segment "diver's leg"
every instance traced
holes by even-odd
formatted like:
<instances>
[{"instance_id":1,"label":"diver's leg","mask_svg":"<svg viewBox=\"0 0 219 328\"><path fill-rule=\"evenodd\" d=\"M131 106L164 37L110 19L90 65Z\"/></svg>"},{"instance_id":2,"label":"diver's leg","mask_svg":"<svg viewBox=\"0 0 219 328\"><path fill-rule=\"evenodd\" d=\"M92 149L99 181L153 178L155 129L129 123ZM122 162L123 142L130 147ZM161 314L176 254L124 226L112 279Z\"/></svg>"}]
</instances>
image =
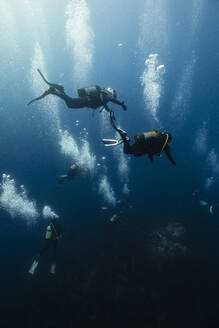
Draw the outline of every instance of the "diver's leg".
<instances>
[{"instance_id":1,"label":"diver's leg","mask_svg":"<svg viewBox=\"0 0 219 328\"><path fill-rule=\"evenodd\" d=\"M42 95L36 98L35 98L28 103L28 105L32 104L32 103L42 99L48 95L51 94L55 94L55 91L57 91L57 92L65 94L64 89L65 88L61 85L60 85L53 83L48 82L47 80L39 69L37 69L37 70L44 81L44 82L50 86Z\"/></svg>"},{"instance_id":2,"label":"diver's leg","mask_svg":"<svg viewBox=\"0 0 219 328\"><path fill-rule=\"evenodd\" d=\"M51 240L45 240L45 244L44 246L39 252L36 256L33 263L32 264L28 272L33 275L34 275L35 272L38 266L40 257L51 247Z\"/></svg>"},{"instance_id":3,"label":"diver's leg","mask_svg":"<svg viewBox=\"0 0 219 328\"><path fill-rule=\"evenodd\" d=\"M65 94L65 92L60 92L60 91L55 89L55 87L50 87L40 96L30 101L28 104L29 105L36 101L40 100L49 95L55 95L60 98L64 100L68 108L80 108L89 107L86 98L72 98Z\"/></svg>"},{"instance_id":4,"label":"diver's leg","mask_svg":"<svg viewBox=\"0 0 219 328\"><path fill-rule=\"evenodd\" d=\"M51 274L55 274L56 268L56 254L57 250L58 240L53 240L52 243L52 253L53 251L52 258L52 263L50 268L50 272Z\"/></svg>"},{"instance_id":5,"label":"diver's leg","mask_svg":"<svg viewBox=\"0 0 219 328\"><path fill-rule=\"evenodd\" d=\"M123 142L123 152L126 154L131 154L133 153L132 148L132 146L130 144L130 139L127 137L125 137L129 139L124 139Z\"/></svg>"},{"instance_id":6,"label":"diver's leg","mask_svg":"<svg viewBox=\"0 0 219 328\"><path fill-rule=\"evenodd\" d=\"M56 264L54 263L56 263L56 258L57 250L58 240L53 240L52 243L52 263Z\"/></svg>"},{"instance_id":7,"label":"diver's leg","mask_svg":"<svg viewBox=\"0 0 219 328\"><path fill-rule=\"evenodd\" d=\"M51 245L50 240L46 240L45 245L40 251L35 258L28 272L33 275L34 275L35 272L38 266L40 257L46 252Z\"/></svg>"},{"instance_id":8,"label":"diver's leg","mask_svg":"<svg viewBox=\"0 0 219 328\"><path fill-rule=\"evenodd\" d=\"M87 99L85 98L74 98L70 97L64 93L54 90L52 94L53 94L64 100L68 108L79 108L88 107Z\"/></svg>"},{"instance_id":9,"label":"diver's leg","mask_svg":"<svg viewBox=\"0 0 219 328\"><path fill-rule=\"evenodd\" d=\"M44 246L39 252L36 258L38 261L39 259L51 246L51 241L50 239L46 239L45 241L45 245Z\"/></svg>"}]
</instances>

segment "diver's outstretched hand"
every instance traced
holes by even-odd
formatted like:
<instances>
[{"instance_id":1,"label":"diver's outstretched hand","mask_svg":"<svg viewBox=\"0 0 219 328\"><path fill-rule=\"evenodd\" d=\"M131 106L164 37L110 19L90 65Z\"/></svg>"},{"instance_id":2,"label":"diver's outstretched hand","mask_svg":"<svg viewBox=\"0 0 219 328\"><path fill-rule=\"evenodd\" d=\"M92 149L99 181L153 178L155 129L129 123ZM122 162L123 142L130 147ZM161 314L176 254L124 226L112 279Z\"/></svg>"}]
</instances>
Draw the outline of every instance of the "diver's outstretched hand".
<instances>
[{"instance_id":1,"label":"diver's outstretched hand","mask_svg":"<svg viewBox=\"0 0 219 328\"><path fill-rule=\"evenodd\" d=\"M123 100L122 104L123 110L127 110L127 106L125 104Z\"/></svg>"}]
</instances>

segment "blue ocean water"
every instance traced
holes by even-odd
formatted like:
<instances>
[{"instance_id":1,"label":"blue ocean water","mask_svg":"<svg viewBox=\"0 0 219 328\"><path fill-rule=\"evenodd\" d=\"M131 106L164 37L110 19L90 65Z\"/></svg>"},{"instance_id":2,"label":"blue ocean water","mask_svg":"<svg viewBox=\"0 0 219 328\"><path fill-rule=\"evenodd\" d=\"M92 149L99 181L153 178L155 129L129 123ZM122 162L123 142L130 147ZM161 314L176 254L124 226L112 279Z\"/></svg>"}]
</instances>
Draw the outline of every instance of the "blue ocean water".
<instances>
[{"instance_id":1,"label":"blue ocean water","mask_svg":"<svg viewBox=\"0 0 219 328\"><path fill-rule=\"evenodd\" d=\"M219 25L218 17L219 5L218 0L165 0L112 1L88 0L39 1L29 0L0 0L0 19L1 48L0 53L1 79L0 129L1 171L0 185L1 245L0 249L1 259L1 327L78 327L93 325L105 327L137 326L142 327L218 327L218 242L219 224L217 211L219 162L218 131L219 115L217 109L219 101L218 89L219 55L218 37ZM29 101L43 93L47 87L37 72L38 67L49 81L62 84L67 94L77 98L77 89L94 84L117 89L119 99L127 104L127 112L116 105L108 105L114 110L117 124L127 132L133 143L135 134L153 129L170 132L173 137L171 152L177 164L173 166L164 155L151 164L146 156L136 158L123 154L122 145L115 147L103 147L102 138L118 138L110 125L107 113L89 109L69 109L62 100L51 95L27 107ZM58 247L57 270L54 276L49 273L51 260L49 252L43 256L35 275L27 274L31 264L44 243L45 231L53 215L61 217L64 233ZM70 166L78 161L87 171L57 189L58 176L66 173ZM116 221L111 221L113 214L117 214ZM210 205L214 210L211 214Z\"/></svg>"}]
</instances>

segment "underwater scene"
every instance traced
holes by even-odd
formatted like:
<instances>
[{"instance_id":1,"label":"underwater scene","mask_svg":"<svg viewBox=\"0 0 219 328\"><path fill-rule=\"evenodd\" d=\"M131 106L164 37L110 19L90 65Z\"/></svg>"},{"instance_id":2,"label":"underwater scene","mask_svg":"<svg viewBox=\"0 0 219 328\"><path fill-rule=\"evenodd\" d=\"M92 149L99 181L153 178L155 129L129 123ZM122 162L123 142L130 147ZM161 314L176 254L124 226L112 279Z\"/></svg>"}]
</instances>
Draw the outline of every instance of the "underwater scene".
<instances>
[{"instance_id":1,"label":"underwater scene","mask_svg":"<svg viewBox=\"0 0 219 328\"><path fill-rule=\"evenodd\" d=\"M178 328L191 327L196 328L219 327L219 142L219 0L104 0L0 0L0 155L0 212L1 304L0 327L44 328L101 327Z\"/></svg>"}]
</instances>

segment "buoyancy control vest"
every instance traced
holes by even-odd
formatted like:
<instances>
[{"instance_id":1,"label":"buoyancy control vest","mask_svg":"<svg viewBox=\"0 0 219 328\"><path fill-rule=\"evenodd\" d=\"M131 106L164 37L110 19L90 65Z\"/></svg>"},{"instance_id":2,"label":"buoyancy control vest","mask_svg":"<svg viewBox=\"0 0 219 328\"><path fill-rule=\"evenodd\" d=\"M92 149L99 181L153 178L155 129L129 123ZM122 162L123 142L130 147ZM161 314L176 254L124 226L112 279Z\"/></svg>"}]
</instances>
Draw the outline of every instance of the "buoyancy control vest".
<instances>
[{"instance_id":1,"label":"buoyancy control vest","mask_svg":"<svg viewBox=\"0 0 219 328\"><path fill-rule=\"evenodd\" d=\"M92 108L96 108L103 105L103 101L101 98L101 90L102 90L99 86L95 85L94 86L83 88L78 89L78 94L80 98L86 98L87 100L88 106Z\"/></svg>"},{"instance_id":2,"label":"buoyancy control vest","mask_svg":"<svg viewBox=\"0 0 219 328\"><path fill-rule=\"evenodd\" d=\"M145 149L147 149L148 153L155 154L157 154L158 156L162 156L161 155L164 150L169 138L168 134L166 132L165 134L157 131L155 130L153 130L151 131L137 134L134 138L135 138L136 144Z\"/></svg>"}]
</instances>

